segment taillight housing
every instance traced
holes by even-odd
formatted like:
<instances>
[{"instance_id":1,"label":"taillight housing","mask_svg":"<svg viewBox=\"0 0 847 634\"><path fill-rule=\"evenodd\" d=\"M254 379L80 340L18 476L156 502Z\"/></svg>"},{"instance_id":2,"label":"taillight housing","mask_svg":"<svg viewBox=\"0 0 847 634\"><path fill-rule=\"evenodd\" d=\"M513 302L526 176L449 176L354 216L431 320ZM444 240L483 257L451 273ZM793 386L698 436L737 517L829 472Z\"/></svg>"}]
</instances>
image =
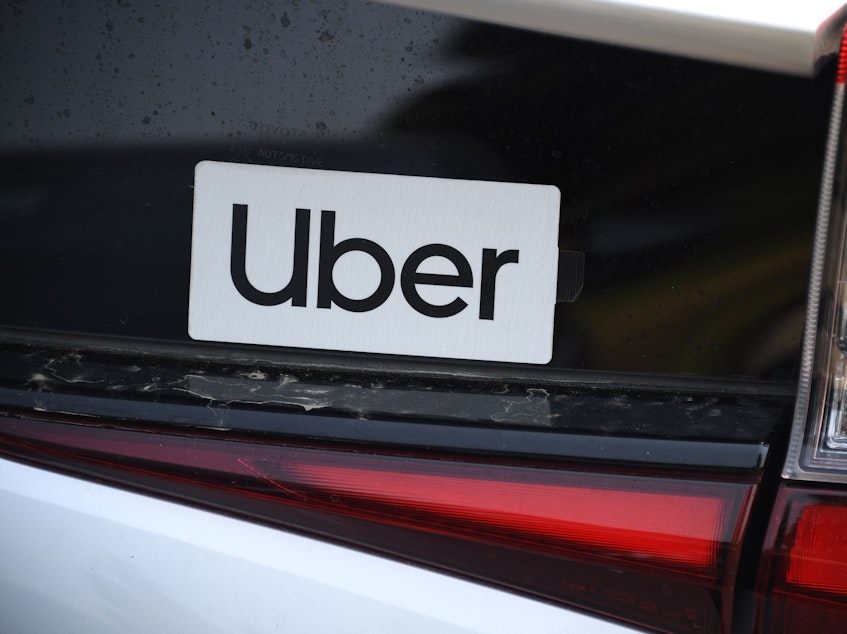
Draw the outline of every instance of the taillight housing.
<instances>
[{"instance_id":1,"label":"taillight housing","mask_svg":"<svg viewBox=\"0 0 847 634\"><path fill-rule=\"evenodd\" d=\"M763 633L824 634L845 631L847 619L847 493L835 486L826 488L822 483L847 484L847 203L847 174L844 101L847 78L847 34L840 53L816 231L798 396L787 459L763 549L756 590L757 602L755 631Z\"/></svg>"},{"instance_id":2,"label":"taillight housing","mask_svg":"<svg viewBox=\"0 0 847 634\"><path fill-rule=\"evenodd\" d=\"M584 464L564 461L513 459L285 440L273 436L180 428L144 429L116 422L0 417L0 454L82 474L384 553L664 632L729 632L741 542L758 484L758 472L723 474Z\"/></svg>"}]
</instances>

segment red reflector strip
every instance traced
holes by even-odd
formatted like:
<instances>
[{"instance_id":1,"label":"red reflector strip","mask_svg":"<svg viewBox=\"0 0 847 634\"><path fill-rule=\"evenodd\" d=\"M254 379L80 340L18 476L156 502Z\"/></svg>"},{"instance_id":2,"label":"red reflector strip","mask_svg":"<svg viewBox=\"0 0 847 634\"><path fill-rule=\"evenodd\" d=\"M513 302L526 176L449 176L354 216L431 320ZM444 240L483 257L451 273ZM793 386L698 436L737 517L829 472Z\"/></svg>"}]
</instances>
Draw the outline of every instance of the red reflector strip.
<instances>
[{"instance_id":1,"label":"red reflector strip","mask_svg":"<svg viewBox=\"0 0 847 634\"><path fill-rule=\"evenodd\" d=\"M847 81L847 27L842 32L836 77L836 85L844 85Z\"/></svg>"},{"instance_id":2,"label":"red reflector strip","mask_svg":"<svg viewBox=\"0 0 847 634\"><path fill-rule=\"evenodd\" d=\"M651 566L658 565L712 578L718 573L720 550L733 540L737 520L745 514L754 487L750 485L590 473L553 469L381 455L163 434L26 420L0 419L0 430L21 439L48 443L53 452L67 452L99 462L107 460L118 468L177 474L205 483L228 481L250 493L275 496L280 502L431 531L517 545L541 552L573 551Z\"/></svg>"}]
</instances>

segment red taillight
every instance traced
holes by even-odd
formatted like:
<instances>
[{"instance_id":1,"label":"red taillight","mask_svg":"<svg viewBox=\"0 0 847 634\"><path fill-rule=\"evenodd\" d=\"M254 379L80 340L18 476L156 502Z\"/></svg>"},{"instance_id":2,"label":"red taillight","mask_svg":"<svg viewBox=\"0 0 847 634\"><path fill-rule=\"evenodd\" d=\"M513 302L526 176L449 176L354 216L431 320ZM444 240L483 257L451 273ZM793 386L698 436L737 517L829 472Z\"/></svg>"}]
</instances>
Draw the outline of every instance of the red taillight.
<instances>
[{"instance_id":1,"label":"red taillight","mask_svg":"<svg viewBox=\"0 0 847 634\"><path fill-rule=\"evenodd\" d=\"M796 532L793 538L793 546L786 573L786 583L814 591L828 592L841 596L847 594L847 536L844 531L847 526L847 506L827 503L805 505L796 521Z\"/></svg>"},{"instance_id":2,"label":"red taillight","mask_svg":"<svg viewBox=\"0 0 847 634\"><path fill-rule=\"evenodd\" d=\"M698 485L688 482L658 484L655 480L635 477L586 476L570 472L489 465L484 466L351 454L331 455L317 452L263 464L263 477L293 490L308 491L310 496L349 512L363 512L408 520L415 526L428 525L437 530L459 531L474 536L520 542L535 548L579 550L675 567L704 575L715 571L718 563L718 547L727 531L733 499L723 497L720 485Z\"/></svg>"},{"instance_id":3,"label":"red taillight","mask_svg":"<svg viewBox=\"0 0 847 634\"><path fill-rule=\"evenodd\" d=\"M237 441L210 435L203 437L31 420L0 419L3 451L70 468L83 469L103 477L367 547L669 632L715 632L728 630L740 539L755 489L755 482L733 483L690 475L622 472L613 475L565 465L480 462L469 457L400 455L339 448L301 446L243 438Z\"/></svg>"},{"instance_id":4,"label":"red taillight","mask_svg":"<svg viewBox=\"0 0 847 634\"><path fill-rule=\"evenodd\" d=\"M667 576L666 582L673 583L674 572L713 580L723 578L722 557L741 508L746 506L752 487L684 479L671 480L631 475L627 476L557 470L348 454L334 455L316 452L288 462L263 463L262 475L292 492L302 492L325 509L472 539L477 543L491 542L555 555L562 558L577 557L597 564L635 566L644 571L653 570ZM624 602L611 612L620 616L624 609L643 614L660 607L631 588L627 591L616 591L611 601ZM695 603L675 607L677 620L689 619L684 629L697 630L708 609Z\"/></svg>"},{"instance_id":5,"label":"red taillight","mask_svg":"<svg viewBox=\"0 0 847 634\"><path fill-rule=\"evenodd\" d=\"M757 596L759 604L757 633L839 634L847 630L847 494L815 489L795 489L784 487L777 498L773 523L767 536Z\"/></svg>"}]
</instances>

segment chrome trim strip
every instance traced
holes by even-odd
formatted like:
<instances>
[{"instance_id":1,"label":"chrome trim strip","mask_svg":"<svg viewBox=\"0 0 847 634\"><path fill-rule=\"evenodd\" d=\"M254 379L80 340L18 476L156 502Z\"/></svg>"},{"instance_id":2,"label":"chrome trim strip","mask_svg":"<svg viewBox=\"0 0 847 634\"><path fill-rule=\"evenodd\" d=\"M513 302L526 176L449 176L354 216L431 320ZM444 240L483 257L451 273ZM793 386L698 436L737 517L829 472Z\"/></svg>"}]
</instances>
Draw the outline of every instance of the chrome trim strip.
<instances>
[{"instance_id":1,"label":"chrome trim strip","mask_svg":"<svg viewBox=\"0 0 847 634\"><path fill-rule=\"evenodd\" d=\"M839 0L809 0L787 3L770 3L735 0L381 0L386 2L508 25L585 39L790 74L812 76L827 56L836 52L840 35L840 27L847 13Z\"/></svg>"}]
</instances>

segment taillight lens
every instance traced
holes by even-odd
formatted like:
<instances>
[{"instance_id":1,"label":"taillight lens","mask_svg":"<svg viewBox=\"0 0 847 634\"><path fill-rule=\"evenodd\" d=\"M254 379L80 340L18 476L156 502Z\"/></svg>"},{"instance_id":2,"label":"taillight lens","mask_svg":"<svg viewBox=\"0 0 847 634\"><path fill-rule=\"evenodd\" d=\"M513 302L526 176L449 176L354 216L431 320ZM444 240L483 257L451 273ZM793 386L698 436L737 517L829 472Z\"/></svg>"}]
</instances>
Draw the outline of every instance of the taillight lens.
<instances>
[{"instance_id":1,"label":"taillight lens","mask_svg":"<svg viewBox=\"0 0 847 634\"><path fill-rule=\"evenodd\" d=\"M757 632L804 634L841 634L847 626L847 494L818 489L814 490L783 488L777 499L774 519L767 536L758 588L759 606Z\"/></svg>"},{"instance_id":2,"label":"taillight lens","mask_svg":"<svg viewBox=\"0 0 847 634\"><path fill-rule=\"evenodd\" d=\"M0 418L1 452L131 485L380 551L667 632L728 632L740 540L756 487L753 481L738 483L691 474L631 472L603 473L575 465L522 462L482 462L470 456L389 454L348 447L306 446L245 437L236 440L209 433L207 437L46 421Z\"/></svg>"}]
</instances>

